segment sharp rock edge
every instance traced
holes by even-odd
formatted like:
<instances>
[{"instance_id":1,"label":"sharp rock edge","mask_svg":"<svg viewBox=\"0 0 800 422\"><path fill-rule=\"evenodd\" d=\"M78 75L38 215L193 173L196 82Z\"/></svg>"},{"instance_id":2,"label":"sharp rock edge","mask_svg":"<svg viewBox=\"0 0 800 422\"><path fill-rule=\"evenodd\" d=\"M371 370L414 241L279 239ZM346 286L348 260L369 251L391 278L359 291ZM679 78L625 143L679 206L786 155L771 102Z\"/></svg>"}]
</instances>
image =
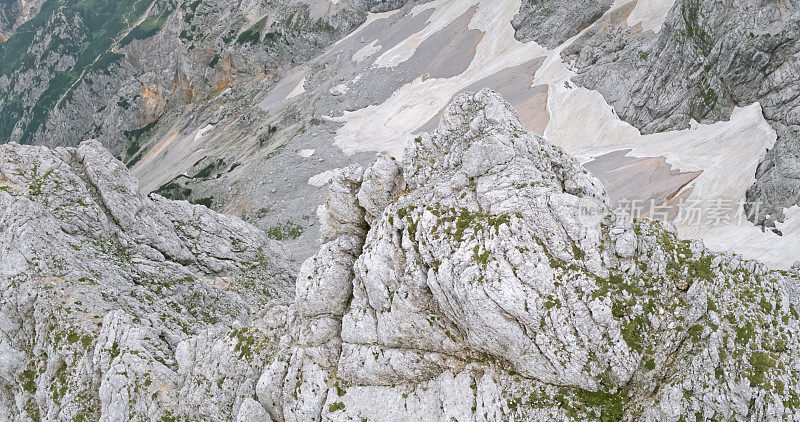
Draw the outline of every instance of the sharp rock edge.
<instances>
[{"instance_id":1,"label":"sharp rock edge","mask_svg":"<svg viewBox=\"0 0 800 422\"><path fill-rule=\"evenodd\" d=\"M73 149L5 145L0 148L0 251L3 288L0 381L3 419L11 420L74 418L116 420L168 418L253 421L366 420L677 420L695 417L766 420L797 419L798 308L797 273L771 271L759 263L709 251L698 241L679 241L670 225L652 220L630 220L612 213L601 184L570 156L525 130L508 103L489 90L458 95L444 113L438 131L411 141L401 162L384 155L367 167L349 166L334 176L327 201L320 213L322 248L298 270L293 304L288 277L295 272L280 250L249 224L182 202L141 196L131 174L93 140Z\"/></svg>"},{"instance_id":2,"label":"sharp rock edge","mask_svg":"<svg viewBox=\"0 0 800 422\"><path fill-rule=\"evenodd\" d=\"M269 363L284 328L283 314L291 301L292 266L278 245L267 239L264 233L237 218L218 214L204 207L138 193L138 183L124 166L96 141L85 141L77 148L50 148L7 144L0 146L0 322L0 421L46 420L172 420L177 417L193 420L226 420L251 408L252 392L264 365Z\"/></svg>"},{"instance_id":3,"label":"sharp rock edge","mask_svg":"<svg viewBox=\"0 0 800 422\"><path fill-rule=\"evenodd\" d=\"M322 249L303 265L297 280L290 349L267 370L261 380L284 379L282 394L259 390L262 402L273 401L269 414L287 421L318 420L510 420L561 420L584 419L671 420L699 416L732 419L796 418L797 379L792 372L798 347L796 274L774 272L730 254L713 254L698 241L679 241L670 225L650 220L633 221L611 213L602 185L573 159L539 137L526 132L508 103L491 91L459 95L444 113L438 131L413 140L400 163L384 155L365 169L352 165L334 178L322 218Z\"/></svg>"}]
</instances>

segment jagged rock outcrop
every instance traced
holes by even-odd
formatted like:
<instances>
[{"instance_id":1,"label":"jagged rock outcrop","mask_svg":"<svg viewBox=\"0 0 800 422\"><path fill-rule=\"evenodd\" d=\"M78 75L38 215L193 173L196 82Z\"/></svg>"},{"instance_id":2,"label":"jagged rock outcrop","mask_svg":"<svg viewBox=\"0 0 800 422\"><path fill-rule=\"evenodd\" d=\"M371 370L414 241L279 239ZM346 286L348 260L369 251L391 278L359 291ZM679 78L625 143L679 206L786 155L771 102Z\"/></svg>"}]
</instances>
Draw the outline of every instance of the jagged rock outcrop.
<instances>
[{"instance_id":1,"label":"jagged rock outcrop","mask_svg":"<svg viewBox=\"0 0 800 422\"><path fill-rule=\"evenodd\" d=\"M572 81L601 92L620 117L646 133L688 128L691 120L708 123L729 119L734 106L745 106L759 101L765 117L778 132L778 140L759 167L756 184L748 192L746 200L759 210L748 209L754 223L774 227L774 221L783 221L783 209L798 203L800 187L798 146L800 142L800 85L796 76L800 58L800 3L794 0L779 2L756 0L741 1L677 0L659 33L643 32L637 27L630 28L623 22L611 23L611 17L597 23L582 37L562 53L565 62L571 63L578 74Z\"/></svg>"},{"instance_id":2,"label":"jagged rock outcrop","mask_svg":"<svg viewBox=\"0 0 800 422\"><path fill-rule=\"evenodd\" d=\"M333 179L328 200L319 211L322 248L300 268L291 302L291 265L264 233L241 221L186 202L141 195L131 174L96 141L57 150L13 144L0 145L0 331L0 414L4 420L172 420L302 421L317 420L684 420L691 417L737 420L800 420L800 388L795 370L800 354L800 276L796 271L778 272L731 254L713 254L698 241L680 241L669 224L650 220L634 220L612 213L600 182L571 157L525 129L508 103L490 90L458 95L443 113L438 131L411 141L401 161L383 155L366 168L354 165L341 170Z\"/></svg>"},{"instance_id":3,"label":"jagged rock outcrop","mask_svg":"<svg viewBox=\"0 0 800 422\"><path fill-rule=\"evenodd\" d=\"M77 148L48 148L7 144L0 146L0 331L0 419L11 421L42 420L234 420L251 420L265 409L253 399L257 378L274 355L285 324L284 315L290 300L292 266L278 246L267 239L264 233L236 218L215 213L205 207L138 193L138 183L119 160L114 159L97 141L85 141Z\"/></svg>"},{"instance_id":4,"label":"jagged rock outcrop","mask_svg":"<svg viewBox=\"0 0 800 422\"><path fill-rule=\"evenodd\" d=\"M327 394L329 380L335 378L336 367L341 350L341 320L348 306L352 290L353 266L361 251L366 230L363 211L355 197L363 175L363 169L354 167L345 170L339 174L332 184L330 197L326 204L321 224L321 236L322 246L319 253L304 263L297 278L294 310L294 317L291 323L292 346L288 363L278 362L264 374L272 379L283 379L283 395L274 401L275 405L268 408L273 417L280 420L282 415L286 415L285 420L302 421L319 419L321 410Z\"/></svg>"},{"instance_id":5,"label":"jagged rock outcrop","mask_svg":"<svg viewBox=\"0 0 800 422\"><path fill-rule=\"evenodd\" d=\"M409 19L400 19L412 8L411 1L359 0L289 0L236 2L229 0L121 0L84 8L79 0L49 1L42 12L5 43L0 44L0 141L50 146L76 146L82 139L97 138L142 181L142 189L173 199L182 199L235 215L267 231L273 239L283 240L290 252L304 260L318 249L313 211L325 198L325 190L305 183L311 176L356 162L365 164L374 158L373 154L345 155L333 144L335 125L321 116L343 112L342 98L333 101L328 89L359 65L349 57L361 48L364 37L390 37L397 42L426 26L430 11ZM406 11L380 19L376 24L363 25L369 12L406 6ZM390 77L398 82L358 101L365 104L400 87L406 78ZM361 80L387 81L387 75L367 75ZM307 150L314 157L296 155L297 150ZM356 28L367 30L347 40ZM384 49L393 45L381 40Z\"/></svg>"},{"instance_id":6,"label":"jagged rock outcrop","mask_svg":"<svg viewBox=\"0 0 800 422\"><path fill-rule=\"evenodd\" d=\"M757 168L756 181L748 190L746 194L746 211L753 216L752 221L765 227L775 227L777 222L785 222L785 209L800 204L800 119L797 123L786 125L779 122L771 122L772 127L776 130L777 139L772 149L768 150L764 158Z\"/></svg>"},{"instance_id":7,"label":"jagged rock outcrop","mask_svg":"<svg viewBox=\"0 0 800 422\"><path fill-rule=\"evenodd\" d=\"M798 274L770 271L761 264L706 250L700 241L680 241L670 226L653 220L633 220L611 213L601 184L575 160L537 136L526 133L511 107L494 92L458 95L444 113L438 130L411 143L402 162L383 156L367 168L349 167L336 177L321 215L323 245L319 254L305 262L298 278L289 346L261 377L258 395L275 420L570 420L574 419L679 421L691 418L770 420L800 418L796 367L800 346ZM281 396L266 387L284 378Z\"/></svg>"},{"instance_id":8,"label":"jagged rock outcrop","mask_svg":"<svg viewBox=\"0 0 800 422\"><path fill-rule=\"evenodd\" d=\"M368 10L373 13L379 13L388 11L396 9L401 7L405 4L409 2L409 0L358 0L354 3L361 5L364 9Z\"/></svg>"},{"instance_id":9,"label":"jagged rock outcrop","mask_svg":"<svg viewBox=\"0 0 800 422\"><path fill-rule=\"evenodd\" d=\"M600 18L613 4L613 0L589 1L522 0L520 11L514 18L512 25L515 30L515 38L523 42L534 41L541 45L551 49L557 47L589 26Z\"/></svg>"}]
</instances>

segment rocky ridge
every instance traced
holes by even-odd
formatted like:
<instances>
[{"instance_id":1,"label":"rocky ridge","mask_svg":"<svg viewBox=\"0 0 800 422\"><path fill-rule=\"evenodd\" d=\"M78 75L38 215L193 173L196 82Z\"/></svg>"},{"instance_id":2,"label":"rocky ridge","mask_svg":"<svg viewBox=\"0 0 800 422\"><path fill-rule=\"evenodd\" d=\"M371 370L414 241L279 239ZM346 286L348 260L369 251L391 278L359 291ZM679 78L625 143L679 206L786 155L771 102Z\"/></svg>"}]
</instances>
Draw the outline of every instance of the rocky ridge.
<instances>
[{"instance_id":1,"label":"rocky ridge","mask_svg":"<svg viewBox=\"0 0 800 422\"><path fill-rule=\"evenodd\" d=\"M573 420L680 420L688 417L767 420L798 417L798 380L793 373L798 348L798 274L770 271L761 264L706 250L700 241L679 241L670 226L652 220L631 220L611 213L599 182L570 157L537 136L526 133L510 106L493 92L459 95L444 113L438 131L422 135L409 146L402 163L384 156L365 169L354 165L335 176L321 220L323 245L319 253L304 263L297 280L290 349L262 375L258 395L275 420ZM264 388L283 378L282 394Z\"/></svg>"},{"instance_id":2,"label":"rocky ridge","mask_svg":"<svg viewBox=\"0 0 800 422\"><path fill-rule=\"evenodd\" d=\"M380 105L384 117L407 123L428 119L433 111L406 113L391 110L394 97L416 108L430 99L416 98L415 82L474 91L506 77L515 84L535 84L539 92L526 92L542 126L534 131L555 130L559 118L545 107L544 89L552 102L568 94L576 82L597 88L617 110L617 114L648 133L647 125L674 119L682 128L696 119L708 123L727 118L732 105L748 105L751 91L761 89L775 102L769 120L781 138L762 164L747 201L758 204L759 217L753 221L785 231L784 244L794 238L793 221L776 225L797 194L794 127L780 121L794 113L792 80L793 18L791 4L744 3L740 12L729 2L656 2L644 0L608 6L603 2L520 2L520 8L504 3L456 2L464 7L450 17L453 1L415 7L419 2L344 1L339 2L285 1L234 4L226 0L136 2L138 9L120 6L125 18L105 55L80 54L94 26L74 13L72 0L51 19L49 1L33 21L21 26L9 42L31 36L31 53L3 56L0 65L19 70L0 77L0 125L14 135L1 138L49 145L74 145L86 138L98 138L141 179L143 188L173 199L184 199L239 216L286 243L291 252L303 260L318 248L313 210L323 200L331 171L357 162L365 167L374 157L371 151L349 155L357 141L353 129L366 108ZM517 38L549 44L570 39L586 27L584 36L571 47L565 44L547 52L504 36L517 57L531 58L527 68L505 68L487 79L476 80L469 63L478 64L485 48L497 31L480 27L491 19L490 28L516 29ZM436 125L433 118L425 128L409 126L361 147L395 151L401 138ZM740 84L735 75L745 74L757 86L761 65L743 58L771 55L765 71L774 73L761 88ZM666 33L682 39L695 32L715 46L707 58L700 57L694 41L677 42ZM730 248L765 260L774 255L760 249L752 253L735 240ZM389 64L387 52L408 49L408 61ZM716 111L705 113L703 98L717 96ZM539 54L548 54L549 70L535 70ZM734 178L750 185L754 168ZM62 102L57 111L42 113L48 101ZM567 84L563 63L579 74ZM771 132L750 144L772 145ZM401 7L400 11L367 17L367 11L381 11ZM746 195L738 191L725 201L737 202ZM759 237L765 244L778 235L766 233ZM506 97L522 110L521 97ZM661 58L661 42L673 53ZM568 145L551 132L552 142ZM24 56L26 66L11 66ZM575 17L561 26L560 16ZM742 85L734 96L725 90ZM703 166L690 166L683 171L699 171ZM555 69L559 81L547 80ZM665 24L668 5L674 5ZM73 77L78 84L62 84ZM417 36L426 40L414 47ZM47 114L47 121L32 121Z\"/></svg>"},{"instance_id":3,"label":"rocky ridge","mask_svg":"<svg viewBox=\"0 0 800 422\"><path fill-rule=\"evenodd\" d=\"M289 302L293 267L278 245L267 239L263 232L239 220L184 201L169 201L157 195L144 196L130 172L96 141L86 141L77 148L49 148L7 144L0 146L0 265L2 338L0 344L0 419L11 421L42 420L223 420L250 413L253 389L263 366L270 361L284 326L283 313Z\"/></svg>"},{"instance_id":4,"label":"rocky ridge","mask_svg":"<svg viewBox=\"0 0 800 422\"><path fill-rule=\"evenodd\" d=\"M92 8L79 7L77 0L62 2L47 2L40 13L0 47L0 140L49 146L77 146L83 139L97 138L141 180L143 190L156 192L167 198L185 200L238 216L266 231L271 238L284 241L291 252L304 260L318 248L314 233L313 209L325 198L325 190L305 183L311 176L356 162L367 164L374 154L347 156L331 144L336 124L321 117L340 106L327 89L342 82L334 70L352 63L336 46L346 45L354 51L362 47L360 38L345 39L367 19L368 14L402 7L411 2L378 0L234 2L227 0L144 1L96 2ZM312 151L313 159L297 156L297 150ZM304 93L306 78L310 94L287 97L292 92ZM87 10L103 19L86 19ZM384 19L379 33L384 33L389 25Z\"/></svg>"},{"instance_id":5,"label":"rocky ridge","mask_svg":"<svg viewBox=\"0 0 800 422\"><path fill-rule=\"evenodd\" d=\"M5 419L151 420L160 418L257 421L360 420L678 420L690 417L763 420L800 418L796 356L800 356L798 273L771 271L759 263L709 251L698 241L680 241L669 224L614 215L599 181L557 147L526 131L509 104L492 91L458 95L443 113L438 131L414 139L401 162L384 155L368 167L350 166L335 175L326 204L320 214L322 248L299 268L292 302L289 279L294 269L260 229L186 202L141 195L131 174L95 141L57 150L11 144L0 147L0 225L0 269L3 273L1 407Z\"/></svg>"}]
</instances>

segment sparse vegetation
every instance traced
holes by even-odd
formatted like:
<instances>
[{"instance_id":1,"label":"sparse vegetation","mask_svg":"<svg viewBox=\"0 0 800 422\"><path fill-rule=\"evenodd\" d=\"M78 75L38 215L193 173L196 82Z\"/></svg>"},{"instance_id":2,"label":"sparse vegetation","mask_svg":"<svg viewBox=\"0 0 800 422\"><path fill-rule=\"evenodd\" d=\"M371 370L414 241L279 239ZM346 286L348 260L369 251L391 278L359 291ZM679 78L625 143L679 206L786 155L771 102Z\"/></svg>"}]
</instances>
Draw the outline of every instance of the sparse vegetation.
<instances>
[{"instance_id":1,"label":"sparse vegetation","mask_svg":"<svg viewBox=\"0 0 800 422\"><path fill-rule=\"evenodd\" d=\"M216 66L218 63L220 59L220 54L218 53L214 55L208 64L208 67L212 68Z\"/></svg>"},{"instance_id":2,"label":"sparse vegetation","mask_svg":"<svg viewBox=\"0 0 800 422\"><path fill-rule=\"evenodd\" d=\"M200 198L188 201L190 202L197 205L202 205L206 207L211 208L213 203L213 197L203 197L205 198Z\"/></svg>"},{"instance_id":3,"label":"sparse vegetation","mask_svg":"<svg viewBox=\"0 0 800 422\"><path fill-rule=\"evenodd\" d=\"M149 38L157 33L162 28L170 14L171 10L167 8L160 13L156 15L149 16L146 18L138 25L129 32L119 43L120 47L124 47L134 40L140 40Z\"/></svg>"},{"instance_id":4,"label":"sparse vegetation","mask_svg":"<svg viewBox=\"0 0 800 422\"><path fill-rule=\"evenodd\" d=\"M267 17L266 16L238 35L236 42L239 44L254 44L260 42L261 38L261 33L264 29L266 25L266 21Z\"/></svg>"},{"instance_id":5,"label":"sparse vegetation","mask_svg":"<svg viewBox=\"0 0 800 422\"><path fill-rule=\"evenodd\" d=\"M299 237L303 233L304 229L302 226L297 224L290 221L273 226L266 231L267 236L275 240L280 240L295 239Z\"/></svg>"},{"instance_id":6,"label":"sparse vegetation","mask_svg":"<svg viewBox=\"0 0 800 422\"><path fill-rule=\"evenodd\" d=\"M277 127L270 124L268 124L267 129L258 136L258 145L260 149L269 143L269 142L277 131Z\"/></svg>"},{"instance_id":7,"label":"sparse vegetation","mask_svg":"<svg viewBox=\"0 0 800 422\"><path fill-rule=\"evenodd\" d=\"M30 369L26 369L20 374L19 379L21 388L25 391L31 394L35 394L36 390L36 386L35 379L36 375L34 371Z\"/></svg>"},{"instance_id":8,"label":"sparse vegetation","mask_svg":"<svg viewBox=\"0 0 800 422\"><path fill-rule=\"evenodd\" d=\"M710 280L714 277L714 273L711 267L712 256L708 256L698 260L690 261L688 264L688 273L691 278L697 280Z\"/></svg>"},{"instance_id":9,"label":"sparse vegetation","mask_svg":"<svg viewBox=\"0 0 800 422\"><path fill-rule=\"evenodd\" d=\"M221 159L212 160L192 177L192 179L209 179L225 166L225 160Z\"/></svg>"},{"instance_id":10,"label":"sparse vegetation","mask_svg":"<svg viewBox=\"0 0 800 422\"><path fill-rule=\"evenodd\" d=\"M270 344L269 338L259 331L253 328L247 328L233 329L228 335L235 340L234 351L240 359L252 360L257 357L262 356L268 351Z\"/></svg>"},{"instance_id":11,"label":"sparse vegetation","mask_svg":"<svg viewBox=\"0 0 800 422\"><path fill-rule=\"evenodd\" d=\"M331 413L342 410L341 411L345 410L345 404L341 402L335 402L329 406L328 411Z\"/></svg>"},{"instance_id":12,"label":"sparse vegetation","mask_svg":"<svg viewBox=\"0 0 800 422\"><path fill-rule=\"evenodd\" d=\"M265 156L265 159L271 159L282 153L286 146L285 143L284 145L280 145L276 147L270 152Z\"/></svg>"},{"instance_id":13,"label":"sparse vegetation","mask_svg":"<svg viewBox=\"0 0 800 422\"><path fill-rule=\"evenodd\" d=\"M700 95L704 105L708 108L712 108L716 105L717 99L717 95L713 88L707 86L700 88Z\"/></svg>"},{"instance_id":14,"label":"sparse vegetation","mask_svg":"<svg viewBox=\"0 0 800 422\"><path fill-rule=\"evenodd\" d=\"M129 139L129 143L126 149L126 154L127 154L125 163L128 168L134 166L142 157L144 153L140 151L141 145L141 138L155 127L159 120L157 119L143 127L129 131L123 131L123 134Z\"/></svg>"},{"instance_id":15,"label":"sparse vegetation","mask_svg":"<svg viewBox=\"0 0 800 422\"><path fill-rule=\"evenodd\" d=\"M164 184L154 192L166 198L176 200L188 200L192 192L191 188L181 186L176 179L172 179L174 180Z\"/></svg>"},{"instance_id":16,"label":"sparse vegetation","mask_svg":"<svg viewBox=\"0 0 800 422\"><path fill-rule=\"evenodd\" d=\"M685 30L685 34L687 38L691 39L703 55L708 55L712 47L710 36L702 26L700 22L701 18L701 4L700 0L683 0L681 7L681 15L684 21Z\"/></svg>"},{"instance_id":17,"label":"sparse vegetation","mask_svg":"<svg viewBox=\"0 0 800 422\"><path fill-rule=\"evenodd\" d=\"M748 377L751 387L756 387L765 384L765 372L775 366L776 362L768 353L758 351L751 354L749 362L752 367L752 371Z\"/></svg>"}]
</instances>

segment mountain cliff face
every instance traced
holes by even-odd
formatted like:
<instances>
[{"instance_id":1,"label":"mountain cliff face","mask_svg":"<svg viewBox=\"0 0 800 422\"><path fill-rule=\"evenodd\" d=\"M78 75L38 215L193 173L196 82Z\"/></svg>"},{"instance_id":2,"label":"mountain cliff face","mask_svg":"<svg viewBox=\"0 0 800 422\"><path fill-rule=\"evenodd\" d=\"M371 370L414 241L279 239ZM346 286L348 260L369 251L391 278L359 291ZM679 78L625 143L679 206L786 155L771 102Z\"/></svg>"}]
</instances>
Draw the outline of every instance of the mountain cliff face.
<instances>
[{"instance_id":1,"label":"mountain cliff face","mask_svg":"<svg viewBox=\"0 0 800 422\"><path fill-rule=\"evenodd\" d=\"M777 141L758 167L757 181L747 193L747 201L760 209L752 212L754 223L775 227L775 221L783 221L785 208L798 204L800 188L798 184L800 113L800 85L796 76L800 61L800 3L793 1L716 1L680 0L672 8L658 34L635 27L623 29L611 22L612 17L605 18L564 51L564 61L572 63L578 75L572 80L580 85L600 91L622 118L647 134L690 127L690 120L706 123L729 119L734 107L760 102L764 116L777 132Z\"/></svg>"},{"instance_id":2,"label":"mountain cliff face","mask_svg":"<svg viewBox=\"0 0 800 422\"><path fill-rule=\"evenodd\" d=\"M577 2L562 2L538 0L524 0L521 4L520 10L512 22L516 31L515 37L523 42L534 41L551 49L557 47L572 37L578 34L603 16L612 6L613 0Z\"/></svg>"},{"instance_id":3,"label":"mountain cliff face","mask_svg":"<svg viewBox=\"0 0 800 422\"><path fill-rule=\"evenodd\" d=\"M246 410L262 366L269 362L283 328L282 311L290 302L292 268L284 253L259 230L234 217L217 214L203 207L138 193L138 181L96 141L86 141L77 148L48 148L7 144L0 147L0 265L2 336L0 343L0 418L4 420L165 420L173 418L224 420Z\"/></svg>"},{"instance_id":4,"label":"mountain cliff face","mask_svg":"<svg viewBox=\"0 0 800 422\"><path fill-rule=\"evenodd\" d=\"M320 221L322 248L298 270L293 301L289 278L295 271L278 247L252 226L197 205L139 194L133 176L96 141L59 149L8 144L0 148L1 266L3 277L1 394L3 419L314 421L318 420L684 420L691 417L766 420L798 418L798 380L793 370L800 352L798 273L772 271L757 262L708 251L699 241L680 241L668 224L613 214L600 182L564 151L527 132L510 105L494 92L458 95L444 112L438 130L415 138L401 161L383 155L367 167L351 166L335 175Z\"/></svg>"},{"instance_id":5,"label":"mountain cliff face","mask_svg":"<svg viewBox=\"0 0 800 422\"><path fill-rule=\"evenodd\" d=\"M800 263L789 268L799 240L797 78L799 3L754 0L588 1L231 0L15 0L0 3L0 365L0 420L65 420L194 420L277 421L800 420ZM691 211L689 202L737 201L731 223L690 227L675 216ZM624 198L651 201L650 215L669 205L675 213L658 220L632 218L617 208Z\"/></svg>"},{"instance_id":6,"label":"mountain cliff face","mask_svg":"<svg viewBox=\"0 0 800 422\"><path fill-rule=\"evenodd\" d=\"M228 88L247 87L228 100L234 103L274 84L277 75L288 66L306 61L362 23L370 10L382 11L401 6L403 1L377 1L355 0L323 4L303 1L233 2L227 0L179 1L170 0L103 2L49 0L43 4L41 12L16 31L16 36L0 46L3 64L0 68L0 109L4 117L0 121L0 140L55 146L76 146L82 139L101 138L106 146L116 153L128 148L128 159L135 158L138 137L153 127L159 119L174 120L187 119L196 112L191 105L208 102Z\"/></svg>"},{"instance_id":7,"label":"mountain cliff face","mask_svg":"<svg viewBox=\"0 0 800 422\"><path fill-rule=\"evenodd\" d=\"M797 323L797 274L772 272L759 264L707 251L700 242L679 241L670 227L651 220L631 221L610 211L601 184L568 155L525 130L508 103L490 91L459 95L444 113L437 133L419 136L407 150L402 163L384 156L366 168L350 167L335 178L322 220L322 249L304 264L297 279L290 358L275 361L262 379L285 379L281 396L259 391L263 401L282 404L269 407L272 416L286 420L573 420L678 420L692 417L767 420L796 417L797 380L792 371L799 346Z\"/></svg>"},{"instance_id":8,"label":"mountain cliff face","mask_svg":"<svg viewBox=\"0 0 800 422\"><path fill-rule=\"evenodd\" d=\"M312 146L326 160L315 165L320 170L279 157L288 141L307 133L308 143L320 137L315 133L326 122L311 100L284 104L284 97L303 80L292 80L293 72L365 22L368 12L382 12L404 6L405 1L344 0L340 2L295 1L233 2L227 0L86 2L53 0L45 2L40 13L23 25L0 48L0 141L51 146L77 146L83 139L98 139L142 179L142 190L157 192L172 199L186 199L245 217L280 240L290 240L311 229L312 213L304 212L325 196L323 190L305 183L312 175L353 162L353 158ZM310 200L275 209L265 197L283 195L272 184L285 186L291 200L297 202L296 190L306 190L299 196ZM301 238L301 256L306 257L317 247L313 235ZM281 169L282 176L262 180L277 168L301 169L304 174L296 175ZM323 78L327 62L320 61L310 66ZM286 185L286 177L301 186ZM286 81L293 85L284 91Z\"/></svg>"},{"instance_id":9,"label":"mountain cliff face","mask_svg":"<svg viewBox=\"0 0 800 422\"><path fill-rule=\"evenodd\" d=\"M790 2L637 1L633 2L435 1L292 0L234 3L216 0L99 3L49 0L0 47L0 141L75 146L83 139L97 138L141 180L143 191L204 205L238 216L264 230L302 260L318 248L314 210L324 200L332 172L354 163L366 166L378 151L399 155L406 141L436 126L436 118L457 93L489 87L501 93L514 105L529 128L584 160L599 160L606 153L626 155L626 160L664 159L670 170L700 176L669 191L662 190L662 178L646 174L631 179L636 188L625 192L609 189L613 205L621 198L655 202L746 203L742 211L754 224L694 230L676 222L681 238L701 237L716 250L729 250L788 269L800 237L800 216L792 206L797 200L794 107L797 6ZM696 128L713 130L723 143L695 134L697 148L653 149L689 137ZM740 110L759 106L758 115L742 120ZM617 169L597 173L608 187ZM641 137L649 142L632 149L629 140ZM590 169L619 163L595 163ZM569 125L578 116L585 124Z\"/></svg>"}]
</instances>

